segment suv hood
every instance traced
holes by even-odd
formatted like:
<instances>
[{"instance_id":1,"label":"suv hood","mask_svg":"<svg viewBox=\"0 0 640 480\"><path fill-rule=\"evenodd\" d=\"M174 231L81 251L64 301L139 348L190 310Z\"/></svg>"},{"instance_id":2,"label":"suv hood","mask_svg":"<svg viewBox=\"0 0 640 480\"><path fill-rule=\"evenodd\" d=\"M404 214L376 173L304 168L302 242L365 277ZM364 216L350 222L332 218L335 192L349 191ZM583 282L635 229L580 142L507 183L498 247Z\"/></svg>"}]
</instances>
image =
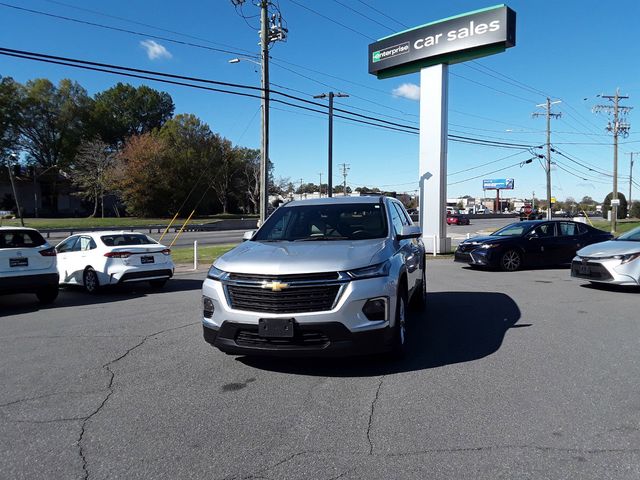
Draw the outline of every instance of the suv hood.
<instances>
[{"instance_id":1,"label":"suv hood","mask_svg":"<svg viewBox=\"0 0 640 480\"><path fill-rule=\"evenodd\" d=\"M217 259L214 264L218 268L224 271L238 273L267 275L272 274L293 274L316 273L349 270L364 267L385 261L389 255L382 254L390 242L385 238L381 239L346 241L339 240L333 241L264 242L256 241L246 241Z\"/></svg>"},{"instance_id":2,"label":"suv hood","mask_svg":"<svg viewBox=\"0 0 640 480\"><path fill-rule=\"evenodd\" d=\"M640 252L640 242L635 241L611 240L590 245L580 249L577 253L578 256L594 257L608 257L616 255L622 255Z\"/></svg>"}]
</instances>

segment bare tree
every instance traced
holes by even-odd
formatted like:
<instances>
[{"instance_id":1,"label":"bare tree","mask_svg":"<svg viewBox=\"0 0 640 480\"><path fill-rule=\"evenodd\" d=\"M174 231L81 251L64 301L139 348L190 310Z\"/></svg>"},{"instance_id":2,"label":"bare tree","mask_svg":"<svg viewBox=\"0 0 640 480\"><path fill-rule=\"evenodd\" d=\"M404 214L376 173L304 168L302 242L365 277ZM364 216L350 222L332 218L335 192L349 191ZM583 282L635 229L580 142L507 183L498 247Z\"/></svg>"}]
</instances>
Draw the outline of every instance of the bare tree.
<instances>
[{"instance_id":1,"label":"bare tree","mask_svg":"<svg viewBox=\"0 0 640 480\"><path fill-rule=\"evenodd\" d=\"M110 187L110 179L109 172L116 159L116 152L107 144L100 140L96 139L81 144L70 168L72 182L78 187L84 197L94 202L94 208L91 216L96 217L99 203L101 204L101 215L104 219L104 199L105 191Z\"/></svg>"}]
</instances>

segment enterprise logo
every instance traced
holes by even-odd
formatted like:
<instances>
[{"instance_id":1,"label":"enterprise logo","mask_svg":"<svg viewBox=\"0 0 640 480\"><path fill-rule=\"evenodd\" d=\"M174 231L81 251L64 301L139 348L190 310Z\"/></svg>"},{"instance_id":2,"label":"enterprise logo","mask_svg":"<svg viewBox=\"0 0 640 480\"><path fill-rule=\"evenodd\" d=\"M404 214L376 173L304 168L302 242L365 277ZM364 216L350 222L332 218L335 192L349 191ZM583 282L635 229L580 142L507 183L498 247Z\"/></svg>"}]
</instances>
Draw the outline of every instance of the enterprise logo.
<instances>
[{"instance_id":1,"label":"enterprise logo","mask_svg":"<svg viewBox=\"0 0 640 480\"><path fill-rule=\"evenodd\" d=\"M374 52L372 58L373 63L400 55L408 53L410 48L409 46L409 42L406 42L393 46Z\"/></svg>"}]
</instances>

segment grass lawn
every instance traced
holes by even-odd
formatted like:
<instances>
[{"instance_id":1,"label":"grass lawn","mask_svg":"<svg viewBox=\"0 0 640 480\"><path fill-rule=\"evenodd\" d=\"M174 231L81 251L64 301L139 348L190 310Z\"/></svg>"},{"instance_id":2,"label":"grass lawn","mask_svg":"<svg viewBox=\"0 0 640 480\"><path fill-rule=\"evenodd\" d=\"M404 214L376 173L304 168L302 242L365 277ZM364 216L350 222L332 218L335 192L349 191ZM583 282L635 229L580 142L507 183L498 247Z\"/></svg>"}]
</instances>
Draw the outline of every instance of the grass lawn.
<instances>
[{"instance_id":1,"label":"grass lawn","mask_svg":"<svg viewBox=\"0 0 640 480\"><path fill-rule=\"evenodd\" d=\"M24 218L25 226L38 229L71 228L112 227L133 227L151 225L168 225L172 218L148 218L128 217L112 218ZM213 223L223 219L246 218L251 218L251 216L244 216L232 214L226 214L195 218L192 218L190 223ZM0 226L20 226L20 219L0 219ZM180 226L187 218L178 219L174 222L174 226Z\"/></svg>"},{"instance_id":2,"label":"grass lawn","mask_svg":"<svg viewBox=\"0 0 640 480\"><path fill-rule=\"evenodd\" d=\"M639 226L640 226L640 221L636 220L619 220L616 226L617 234L621 234ZM602 230L606 231L610 231L610 222L603 220L592 220L593 226Z\"/></svg>"},{"instance_id":3,"label":"grass lawn","mask_svg":"<svg viewBox=\"0 0 640 480\"><path fill-rule=\"evenodd\" d=\"M206 246L198 248L198 264L210 264L217 258L236 246L235 244L233 245L228 245ZM179 247L177 248L172 248L171 253L173 260L176 264L193 264L193 247Z\"/></svg>"}]
</instances>

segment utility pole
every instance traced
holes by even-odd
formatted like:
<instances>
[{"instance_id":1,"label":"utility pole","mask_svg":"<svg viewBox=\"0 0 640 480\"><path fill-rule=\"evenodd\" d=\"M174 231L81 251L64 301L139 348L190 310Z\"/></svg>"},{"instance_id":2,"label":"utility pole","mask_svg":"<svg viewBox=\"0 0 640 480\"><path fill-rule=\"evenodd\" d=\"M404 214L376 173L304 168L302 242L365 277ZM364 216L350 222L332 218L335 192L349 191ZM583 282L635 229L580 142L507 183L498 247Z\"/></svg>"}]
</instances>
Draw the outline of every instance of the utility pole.
<instances>
[{"instance_id":1,"label":"utility pole","mask_svg":"<svg viewBox=\"0 0 640 480\"><path fill-rule=\"evenodd\" d=\"M319 186L319 197L322 198L322 172L319 172L320 181Z\"/></svg>"},{"instance_id":2,"label":"utility pole","mask_svg":"<svg viewBox=\"0 0 640 480\"><path fill-rule=\"evenodd\" d=\"M545 104L539 104L535 106L545 108L545 113L536 112L532 114L533 117L546 116L547 138L546 144L547 148L546 165L545 169L546 173L547 191L547 201L548 205L547 212L547 220L552 220L552 200L551 177L551 118L560 118L562 114L560 113L551 113L552 105L560 103L562 101L551 101L551 99L547 97Z\"/></svg>"},{"instance_id":3,"label":"utility pole","mask_svg":"<svg viewBox=\"0 0 640 480\"><path fill-rule=\"evenodd\" d=\"M621 96L617 87L615 95L597 95L600 97L612 101L614 105L597 105L593 107L593 111L597 113L603 111L610 114L613 113L613 125L610 121L605 129L613 134L614 146L613 169L613 188L611 204L611 233L615 235L616 229L618 202L618 184L617 180L618 174L618 136L628 137L629 133L630 125L619 118L625 115L634 107L628 107L619 105L620 100L629 98L629 96Z\"/></svg>"},{"instance_id":4,"label":"utility pole","mask_svg":"<svg viewBox=\"0 0 640 480\"><path fill-rule=\"evenodd\" d=\"M261 64L261 92L262 128L260 174L260 212L259 221L261 226L266 219L268 210L268 177L269 155L269 91L270 87L269 78L269 50L271 43L285 40L288 30L282 26L282 18L279 12L273 15L269 19L269 6L272 5L271 0L259 0L259 6L261 10L260 34ZM246 0L230 0L235 8L242 7Z\"/></svg>"},{"instance_id":5,"label":"utility pole","mask_svg":"<svg viewBox=\"0 0 640 480\"><path fill-rule=\"evenodd\" d=\"M629 211L629 213L631 208L632 200L632 177L633 179L632 173L633 175L634 155L640 154L640 152L631 152L629 153L630 157L630 165L629 186L629 195L627 201ZM629 214L628 216L630 216L630 213Z\"/></svg>"},{"instance_id":6,"label":"utility pole","mask_svg":"<svg viewBox=\"0 0 640 480\"><path fill-rule=\"evenodd\" d=\"M11 185L16 206L18 215L20 219L22 227L25 227L22 212L17 194L13 175L13 171L11 161L8 161L7 164L8 171ZM10 158L11 158L15 155L11 155Z\"/></svg>"},{"instance_id":7,"label":"utility pole","mask_svg":"<svg viewBox=\"0 0 640 480\"><path fill-rule=\"evenodd\" d=\"M340 165L342 166L343 183L343 195L347 197L347 183L346 179L347 179L348 172L350 169L349 164L344 163Z\"/></svg>"},{"instance_id":8,"label":"utility pole","mask_svg":"<svg viewBox=\"0 0 640 480\"><path fill-rule=\"evenodd\" d=\"M333 157L332 153L333 149L333 111L334 97L345 98L350 96L348 94L340 93L335 93L331 91L327 94L323 93L313 97L318 99L329 98L329 116L328 139L328 189L327 187L328 197L333 197L333 177L332 172L333 170L332 165Z\"/></svg>"}]
</instances>

